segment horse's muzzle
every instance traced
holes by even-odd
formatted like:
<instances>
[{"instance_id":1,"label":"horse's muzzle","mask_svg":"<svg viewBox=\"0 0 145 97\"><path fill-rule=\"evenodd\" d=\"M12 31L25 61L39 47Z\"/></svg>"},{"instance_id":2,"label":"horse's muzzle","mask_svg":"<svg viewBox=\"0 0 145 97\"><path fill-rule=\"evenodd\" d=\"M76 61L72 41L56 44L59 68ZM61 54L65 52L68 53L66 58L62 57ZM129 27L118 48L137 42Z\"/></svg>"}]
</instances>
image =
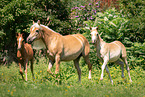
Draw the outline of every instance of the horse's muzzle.
<instances>
[{"instance_id":1,"label":"horse's muzzle","mask_svg":"<svg viewBox=\"0 0 145 97\"><path fill-rule=\"evenodd\" d=\"M30 37L28 36L27 41L30 45L34 40L35 42L36 36L32 37Z\"/></svg>"},{"instance_id":2,"label":"horse's muzzle","mask_svg":"<svg viewBox=\"0 0 145 97\"><path fill-rule=\"evenodd\" d=\"M30 38L28 36L27 41L27 43L31 44L32 42Z\"/></svg>"},{"instance_id":3,"label":"horse's muzzle","mask_svg":"<svg viewBox=\"0 0 145 97\"><path fill-rule=\"evenodd\" d=\"M95 44L96 41L92 41L92 44Z\"/></svg>"}]
</instances>

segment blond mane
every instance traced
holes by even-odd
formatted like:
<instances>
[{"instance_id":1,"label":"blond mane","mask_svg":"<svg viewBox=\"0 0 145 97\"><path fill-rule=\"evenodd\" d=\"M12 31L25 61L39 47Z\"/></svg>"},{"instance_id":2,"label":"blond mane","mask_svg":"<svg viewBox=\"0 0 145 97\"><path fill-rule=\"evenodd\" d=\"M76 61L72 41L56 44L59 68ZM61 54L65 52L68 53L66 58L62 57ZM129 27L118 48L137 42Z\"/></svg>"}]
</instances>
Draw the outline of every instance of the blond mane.
<instances>
[{"instance_id":1,"label":"blond mane","mask_svg":"<svg viewBox=\"0 0 145 97\"><path fill-rule=\"evenodd\" d=\"M47 26L40 24L39 26L38 23L34 23L30 28L31 29L33 27L35 27L41 30L42 30L42 27L47 29L48 30L52 32L56 33L58 32L56 32ZM58 34L59 34L60 33L58 33Z\"/></svg>"}]
</instances>

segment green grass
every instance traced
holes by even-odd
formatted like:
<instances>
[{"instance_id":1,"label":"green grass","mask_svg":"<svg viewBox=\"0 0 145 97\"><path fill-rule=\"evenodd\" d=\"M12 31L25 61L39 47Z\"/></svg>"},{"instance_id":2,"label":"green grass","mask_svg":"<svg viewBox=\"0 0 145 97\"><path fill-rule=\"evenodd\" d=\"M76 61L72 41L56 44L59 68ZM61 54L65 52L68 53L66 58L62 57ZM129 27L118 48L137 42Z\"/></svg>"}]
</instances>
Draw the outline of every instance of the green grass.
<instances>
[{"instance_id":1,"label":"green grass","mask_svg":"<svg viewBox=\"0 0 145 97\"><path fill-rule=\"evenodd\" d=\"M92 76L92 80L88 80L88 70L87 65L84 64L83 60L81 60L80 65L81 63L80 67L82 71L82 80L80 84L78 81L78 76L75 68L73 64L73 62L62 62L60 66L60 74L58 74L60 77L55 78L50 75L47 75L47 66L46 61L43 57L38 63L34 62L34 67L35 79L33 82L32 78L30 68L28 68L28 80L27 82L23 81L19 73L19 68L17 64L16 63L8 64L11 66L0 66L0 97L12 97L10 96L19 97L65 97L63 96L70 97L95 97L99 96L104 97L115 97L113 96L120 97L145 97L145 72L142 68L138 67L134 68L136 69L131 69L131 76L133 81L131 84L129 81L128 75L125 69L125 78L128 80L125 83L121 77L121 71L120 66L116 66L110 67L109 68L114 84L112 85L111 86L110 81L106 72L104 74L104 79L103 81L99 81L101 71L97 66L93 65ZM52 67L52 72L56 71L55 70L55 64L53 68Z\"/></svg>"}]
</instances>

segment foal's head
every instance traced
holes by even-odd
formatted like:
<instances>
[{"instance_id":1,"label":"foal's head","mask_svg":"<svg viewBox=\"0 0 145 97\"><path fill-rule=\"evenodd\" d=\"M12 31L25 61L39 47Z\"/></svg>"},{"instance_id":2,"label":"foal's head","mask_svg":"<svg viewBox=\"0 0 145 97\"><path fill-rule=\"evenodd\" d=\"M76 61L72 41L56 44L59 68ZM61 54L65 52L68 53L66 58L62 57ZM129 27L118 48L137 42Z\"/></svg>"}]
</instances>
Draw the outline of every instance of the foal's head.
<instances>
[{"instance_id":1,"label":"foal's head","mask_svg":"<svg viewBox=\"0 0 145 97\"><path fill-rule=\"evenodd\" d=\"M33 24L30 29L30 33L27 39L27 42L30 43L31 43L35 40L37 40L41 38L42 36L42 27L40 25L40 21L39 19L37 23L34 23L34 20L33 23Z\"/></svg>"},{"instance_id":2,"label":"foal's head","mask_svg":"<svg viewBox=\"0 0 145 97\"><path fill-rule=\"evenodd\" d=\"M90 32L92 40L92 43L94 43L98 40L99 36L98 38L99 34L97 30L98 30L98 27L90 27L91 34Z\"/></svg>"},{"instance_id":3,"label":"foal's head","mask_svg":"<svg viewBox=\"0 0 145 97\"><path fill-rule=\"evenodd\" d=\"M23 34L17 33L16 37L17 39L17 45L18 45L17 49L20 50L22 46L24 41L23 36Z\"/></svg>"}]
</instances>

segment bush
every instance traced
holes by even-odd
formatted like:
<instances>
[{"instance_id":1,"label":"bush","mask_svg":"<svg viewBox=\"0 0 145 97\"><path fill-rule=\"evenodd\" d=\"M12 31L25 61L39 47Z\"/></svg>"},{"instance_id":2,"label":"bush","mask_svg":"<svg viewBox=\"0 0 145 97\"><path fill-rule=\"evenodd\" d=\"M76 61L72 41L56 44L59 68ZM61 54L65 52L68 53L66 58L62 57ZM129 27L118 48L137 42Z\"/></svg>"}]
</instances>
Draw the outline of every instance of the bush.
<instances>
[{"instance_id":1,"label":"bush","mask_svg":"<svg viewBox=\"0 0 145 97\"><path fill-rule=\"evenodd\" d=\"M102 38L108 42L115 41L113 40L118 40L123 41L124 38L126 33L128 32L128 24L129 20L125 18L123 14L121 14L114 9L115 8L107 10L104 13L100 12L99 12L95 15L91 16L95 18L95 21L89 20L84 22L84 24L88 25L89 28L90 26L93 27L98 26L99 30L97 30L101 33L102 31Z\"/></svg>"},{"instance_id":2,"label":"bush","mask_svg":"<svg viewBox=\"0 0 145 97\"><path fill-rule=\"evenodd\" d=\"M120 5L121 13L125 15L129 20L129 29L130 27L128 35L132 42L139 42L143 43L145 40L145 33L144 35L145 29L145 17L144 19L145 15L145 1L143 0L118 0L120 1Z\"/></svg>"}]
</instances>

